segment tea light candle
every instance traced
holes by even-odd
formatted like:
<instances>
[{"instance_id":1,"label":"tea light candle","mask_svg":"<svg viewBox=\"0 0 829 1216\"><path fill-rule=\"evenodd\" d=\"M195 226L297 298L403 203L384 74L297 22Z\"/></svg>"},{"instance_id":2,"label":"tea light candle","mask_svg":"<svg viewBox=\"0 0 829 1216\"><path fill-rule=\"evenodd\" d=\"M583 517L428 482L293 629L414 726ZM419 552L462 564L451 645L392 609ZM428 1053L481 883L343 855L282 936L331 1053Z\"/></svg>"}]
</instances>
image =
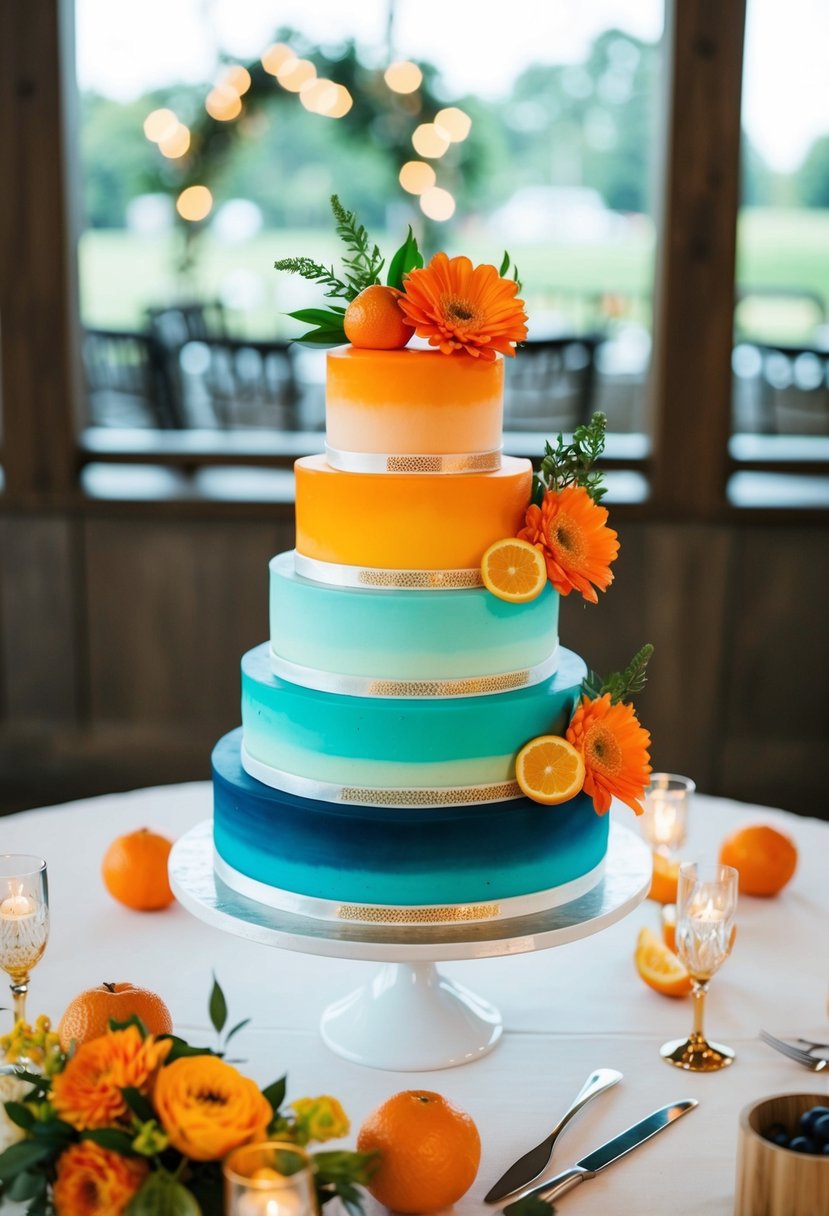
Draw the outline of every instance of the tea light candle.
<instances>
[{"instance_id":1,"label":"tea light candle","mask_svg":"<svg viewBox=\"0 0 829 1216\"><path fill-rule=\"evenodd\" d=\"M35 902L28 897L22 894L22 889L19 885L16 892L10 889L10 893L0 904L0 916L9 919L20 919L34 914L37 906Z\"/></svg>"},{"instance_id":2,"label":"tea light candle","mask_svg":"<svg viewBox=\"0 0 829 1216\"><path fill-rule=\"evenodd\" d=\"M282 1190L255 1190L251 1189L240 1196L233 1211L233 1216L309 1216L310 1211L295 1193Z\"/></svg>"}]
</instances>

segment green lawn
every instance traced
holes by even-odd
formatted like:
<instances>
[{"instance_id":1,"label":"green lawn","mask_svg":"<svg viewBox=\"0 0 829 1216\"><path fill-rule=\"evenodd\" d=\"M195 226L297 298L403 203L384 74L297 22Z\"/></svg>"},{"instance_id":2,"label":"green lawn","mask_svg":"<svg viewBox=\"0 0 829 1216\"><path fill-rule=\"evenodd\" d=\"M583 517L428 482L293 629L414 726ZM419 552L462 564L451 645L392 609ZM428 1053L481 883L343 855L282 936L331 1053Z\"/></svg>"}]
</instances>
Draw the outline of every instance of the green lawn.
<instances>
[{"instance_id":1,"label":"green lawn","mask_svg":"<svg viewBox=\"0 0 829 1216\"><path fill-rule=\"evenodd\" d=\"M315 299L315 290L270 269L275 258L306 252L322 260L336 260L339 250L328 233L283 230L266 233L243 245L223 245L206 235L192 280L183 280L175 274L175 249L172 238L148 239L120 231L90 231L83 236L79 254L83 319L90 327L141 328L143 309L179 298L215 298L230 286L251 290L260 297L250 312L232 312L233 323L247 336L287 336L297 331L283 313ZM758 337L808 341L821 318L819 304L829 314L829 211L745 210L740 219L738 273L739 288L758 291L741 306L740 327ZM654 242L646 226L619 242L588 246L553 243L513 248L531 310L548 309L563 312L576 323L585 323L588 313L577 297L634 296L640 301L635 313L646 318L653 272ZM455 240L476 260L499 260L502 251L489 240L474 234ZM773 295L781 290L816 294L819 302Z\"/></svg>"}]
</instances>

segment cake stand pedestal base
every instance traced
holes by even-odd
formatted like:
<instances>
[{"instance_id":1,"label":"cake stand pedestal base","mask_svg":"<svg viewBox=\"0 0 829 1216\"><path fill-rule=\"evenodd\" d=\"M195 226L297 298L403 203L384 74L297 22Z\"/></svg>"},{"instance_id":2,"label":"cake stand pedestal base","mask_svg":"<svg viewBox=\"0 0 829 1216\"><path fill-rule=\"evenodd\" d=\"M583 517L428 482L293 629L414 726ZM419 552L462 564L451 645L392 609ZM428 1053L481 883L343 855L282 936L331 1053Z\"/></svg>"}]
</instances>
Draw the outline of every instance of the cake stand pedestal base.
<instances>
[{"instance_id":1,"label":"cake stand pedestal base","mask_svg":"<svg viewBox=\"0 0 829 1216\"><path fill-rule=\"evenodd\" d=\"M426 1071L442 1069L470 1062L488 1053L497 1043L504 1029L501 1015L495 1007L441 973L433 963L386 963L376 973L371 981L328 1007L321 1018L321 1035L328 1048L352 1062L393 1071ZM387 1032L394 1026L393 1036Z\"/></svg>"}]
</instances>

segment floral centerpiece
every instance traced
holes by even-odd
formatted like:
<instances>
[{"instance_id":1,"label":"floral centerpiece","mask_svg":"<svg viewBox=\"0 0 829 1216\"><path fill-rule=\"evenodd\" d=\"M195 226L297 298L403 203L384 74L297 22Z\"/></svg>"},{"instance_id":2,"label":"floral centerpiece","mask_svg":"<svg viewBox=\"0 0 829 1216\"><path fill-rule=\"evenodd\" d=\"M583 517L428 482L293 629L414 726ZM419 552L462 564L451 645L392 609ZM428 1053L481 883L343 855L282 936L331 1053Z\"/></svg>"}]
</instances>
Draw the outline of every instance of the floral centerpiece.
<instances>
[{"instance_id":1,"label":"floral centerpiece","mask_svg":"<svg viewBox=\"0 0 829 1216\"><path fill-rule=\"evenodd\" d=\"M262 1089L223 1057L229 1041L248 1021L238 1023L222 1037L227 1018L226 1002L218 983L214 983L209 1012L220 1042L217 1049L195 1046L174 1035L151 1036L137 1017L123 1023L111 1022L107 1033L65 1053L47 1018L39 1018L33 1028L20 1023L0 1043L8 1068L0 1083L0 1198L25 1202L28 1216L161 1216L223 1216L221 1161L234 1147L273 1138L305 1146L346 1136L350 1124L340 1103L332 1097L301 1098L285 1106L285 1077ZM343 1151L317 1151L310 1156L320 1205L339 1195L350 1213L362 1213L360 1184L369 1181L374 1155Z\"/></svg>"}]
</instances>

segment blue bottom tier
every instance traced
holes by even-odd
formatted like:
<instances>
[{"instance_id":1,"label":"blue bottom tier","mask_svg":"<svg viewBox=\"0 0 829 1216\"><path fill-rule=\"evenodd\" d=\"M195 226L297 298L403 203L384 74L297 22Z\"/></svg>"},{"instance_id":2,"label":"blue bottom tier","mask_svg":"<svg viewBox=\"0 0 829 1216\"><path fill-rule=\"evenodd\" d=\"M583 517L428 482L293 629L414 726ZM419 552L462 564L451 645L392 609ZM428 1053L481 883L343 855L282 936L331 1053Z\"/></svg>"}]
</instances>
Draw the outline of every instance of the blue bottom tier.
<instances>
[{"instance_id":1,"label":"blue bottom tier","mask_svg":"<svg viewBox=\"0 0 829 1216\"><path fill-rule=\"evenodd\" d=\"M262 784L246 774L240 763L241 729L224 736L213 751L214 821L215 849L225 870L281 892L348 905L412 906L472 904L516 899L586 880L600 865L607 850L608 818L595 815L590 798L581 795L558 807L544 807L524 798L471 806L433 808L413 807L369 807L300 798ZM341 909L334 914L347 919L350 913Z\"/></svg>"}]
</instances>

